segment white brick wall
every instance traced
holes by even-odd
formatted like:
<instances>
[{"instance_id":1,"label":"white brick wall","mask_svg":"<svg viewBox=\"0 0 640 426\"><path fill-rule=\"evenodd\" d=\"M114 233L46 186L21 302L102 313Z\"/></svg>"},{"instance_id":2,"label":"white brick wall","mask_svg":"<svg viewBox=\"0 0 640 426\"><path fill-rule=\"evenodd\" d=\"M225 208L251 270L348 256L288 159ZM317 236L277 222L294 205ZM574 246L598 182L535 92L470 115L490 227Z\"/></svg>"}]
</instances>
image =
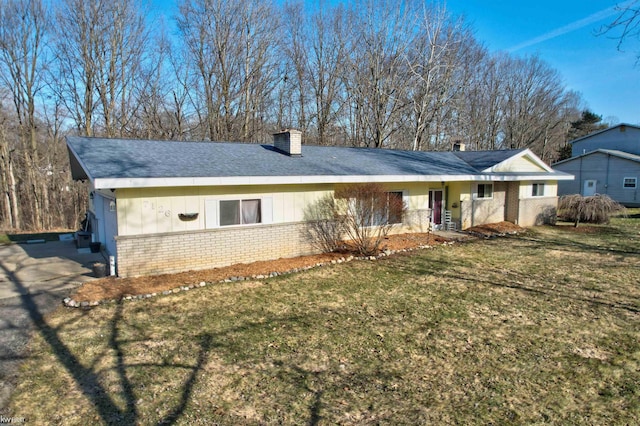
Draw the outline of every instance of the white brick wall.
<instances>
[{"instance_id":1,"label":"white brick wall","mask_svg":"<svg viewBox=\"0 0 640 426\"><path fill-rule=\"evenodd\" d=\"M118 275L124 277L170 273L192 270L207 269L262 260L271 260L283 257L293 257L314 253L314 250L305 237L305 228L303 223L282 224L247 226L196 231L117 237Z\"/></svg>"}]
</instances>

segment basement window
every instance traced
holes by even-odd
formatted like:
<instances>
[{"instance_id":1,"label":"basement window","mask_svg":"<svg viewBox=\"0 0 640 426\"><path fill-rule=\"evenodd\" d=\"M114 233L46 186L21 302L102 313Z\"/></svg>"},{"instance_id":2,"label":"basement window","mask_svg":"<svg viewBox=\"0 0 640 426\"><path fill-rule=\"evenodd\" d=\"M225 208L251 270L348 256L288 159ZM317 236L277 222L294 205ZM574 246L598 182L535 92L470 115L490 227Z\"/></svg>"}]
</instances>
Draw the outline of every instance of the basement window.
<instances>
[{"instance_id":1,"label":"basement window","mask_svg":"<svg viewBox=\"0 0 640 426\"><path fill-rule=\"evenodd\" d=\"M476 199L489 199L493 198L493 184L478 184L477 186Z\"/></svg>"},{"instance_id":2,"label":"basement window","mask_svg":"<svg viewBox=\"0 0 640 426\"><path fill-rule=\"evenodd\" d=\"M533 183L532 188L532 197L540 197L545 195L544 192L545 184L543 183Z\"/></svg>"},{"instance_id":3,"label":"basement window","mask_svg":"<svg viewBox=\"0 0 640 426\"><path fill-rule=\"evenodd\" d=\"M637 186L637 178L635 177L625 177L623 183L623 188L628 189L635 189Z\"/></svg>"}]
</instances>

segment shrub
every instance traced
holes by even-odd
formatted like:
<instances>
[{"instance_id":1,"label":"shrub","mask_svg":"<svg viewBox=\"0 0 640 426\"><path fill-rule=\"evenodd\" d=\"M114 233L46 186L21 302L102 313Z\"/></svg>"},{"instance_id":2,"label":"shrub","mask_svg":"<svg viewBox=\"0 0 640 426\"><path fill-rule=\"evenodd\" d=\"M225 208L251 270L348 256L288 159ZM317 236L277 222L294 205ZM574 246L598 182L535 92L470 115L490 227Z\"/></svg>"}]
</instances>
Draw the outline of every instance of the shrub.
<instances>
[{"instance_id":1,"label":"shrub","mask_svg":"<svg viewBox=\"0 0 640 426\"><path fill-rule=\"evenodd\" d=\"M307 223L307 233L313 245L324 252L336 251L344 245L348 245L361 255L372 255L378 252L384 239L396 223L401 223L405 210L401 197L396 193L386 191L381 185L373 183L348 185L336 190L334 197L330 196L323 197L306 208L304 216Z\"/></svg>"},{"instance_id":2,"label":"shrub","mask_svg":"<svg viewBox=\"0 0 640 426\"><path fill-rule=\"evenodd\" d=\"M315 248L323 252L331 252L336 251L341 248L344 231L344 225L337 211L335 200L332 195L326 195L307 207L304 213L304 219L306 222L307 237Z\"/></svg>"},{"instance_id":3,"label":"shrub","mask_svg":"<svg viewBox=\"0 0 640 426\"><path fill-rule=\"evenodd\" d=\"M579 222L593 223L598 224L609 223L611 215L617 212L624 211L624 206L615 201L608 196L599 194L585 197L578 194L573 194L560 197L558 206L559 216L566 220L574 222L574 226L578 226Z\"/></svg>"}]
</instances>

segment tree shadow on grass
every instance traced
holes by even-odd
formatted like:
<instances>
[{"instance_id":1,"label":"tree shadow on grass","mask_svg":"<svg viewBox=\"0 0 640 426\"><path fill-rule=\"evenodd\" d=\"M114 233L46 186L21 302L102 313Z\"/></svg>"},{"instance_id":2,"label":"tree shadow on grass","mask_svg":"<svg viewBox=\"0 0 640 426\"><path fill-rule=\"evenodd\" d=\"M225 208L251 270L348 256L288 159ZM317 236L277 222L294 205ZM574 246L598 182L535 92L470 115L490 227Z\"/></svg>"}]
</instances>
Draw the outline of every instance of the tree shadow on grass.
<instances>
[{"instance_id":1,"label":"tree shadow on grass","mask_svg":"<svg viewBox=\"0 0 640 426\"><path fill-rule=\"evenodd\" d=\"M534 243L539 245L540 248L547 248L551 247L564 248L574 250L578 250L600 254L605 253L619 254L624 256L629 255L640 255L640 250L634 241L629 238L629 234L612 227L598 227L599 234L605 234L620 239L614 243L619 247L611 247L612 243L605 246L587 242L547 235L541 236L534 231L518 236L507 236L506 238ZM575 231L563 229L569 227L555 227L568 235L575 234ZM606 241L601 242L606 244Z\"/></svg>"},{"instance_id":2,"label":"tree shadow on grass","mask_svg":"<svg viewBox=\"0 0 640 426\"><path fill-rule=\"evenodd\" d=\"M165 412L155 424L170 425L180 421L191 400L201 372L213 350L218 349L225 355L242 353L242 342L236 343L228 337L238 333L245 334L263 330L264 322L245 322L218 333L202 333L194 336L198 350L195 360L189 363L168 363L163 360L139 363L129 361L126 346L133 342L149 340L144 331L126 318L123 302L118 302L110 319L106 349L95 355L94 361L88 362L65 342L68 332L63 335L63 330L71 325L81 328L84 315L77 315L56 326L51 325L24 284L16 275L16 271L12 271L0 261L0 268L4 270L17 291L21 294L19 298L23 309L28 315L34 330L38 333L81 392L94 408L104 424L137 424L145 420L139 409L138 401L147 395L140 395L142 387L136 380L133 371L140 368L167 368L189 371L179 385L179 398L172 407L162 408ZM301 392L312 392L314 397L309 407L309 424L314 425L321 421L322 398L324 393L323 388L311 389L308 380L294 380L290 378L293 385ZM306 370L290 362L274 367L288 378L290 372L308 378L318 378L322 373ZM105 357L113 361L113 366L106 369L115 373L116 383L109 385L100 366ZM279 317L271 321L284 321L288 323L304 324L304 318L294 316L285 318ZM125 328L135 328L135 333L141 337L133 339L125 335ZM252 354L243 360L251 364L257 361ZM30 358L27 353L24 358Z\"/></svg>"},{"instance_id":3,"label":"tree shadow on grass","mask_svg":"<svg viewBox=\"0 0 640 426\"><path fill-rule=\"evenodd\" d=\"M512 289L532 294L559 299L564 299L588 303L592 305L624 310L634 313L640 313L640 301L634 295L625 295L614 293L622 299L617 301L613 298L605 299L611 295L599 293L600 297L589 297L580 294L580 290L589 291L560 283L547 281L528 284L531 280L531 276L521 272L503 268L496 269L489 264L484 264L477 273L470 274L461 272L459 268L479 268L472 261L457 259L431 259L425 258L423 261L400 265L396 268L410 274L440 276L445 279ZM637 258L639 253L615 250L578 242L551 239L519 236L513 237L508 236L512 244L503 248L507 250L515 248L515 253L520 249L547 250L551 248L560 248L569 251L581 251L587 253L593 252L599 256L605 253L612 254L621 254ZM495 280L487 278L491 275L503 276L505 279ZM522 262L528 261L523 257Z\"/></svg>"},{"instance_id":4,"label":"tree shadow on grass","mask_svg":"<svg viewBox=\"0 0 640 426\"><path fill-rule=\"evenodd\" d=\"M50 325L27 288L16 275L16 271L12 271L0 260L0 267L20 294L19 298L23 309L27 312L35 331L41 335L61 364L75 381L83 394L89 399L104 422L108 424L137 424L141 419L136 407L137 398L134 387L127 373L127 366L120 336L120 327L123 321L122 316L122 303L117 304L114 316L111 321L111 333L109 339L109 346L116 354L116 370L119 380L125 407L121 408L103 384L98 373L94 370L93 366L86 367L64 342L60 334L60 329L70 324L64 323L56 327ZM173 424L180 418L188 402L199 373L206 361L212 341L211 336L203 333L199 340L200 349L195 365L153 364L153 367L183 368L191 370L182 389L180 402L161 419L157 424Z\"/></svg>"}]
</instances>

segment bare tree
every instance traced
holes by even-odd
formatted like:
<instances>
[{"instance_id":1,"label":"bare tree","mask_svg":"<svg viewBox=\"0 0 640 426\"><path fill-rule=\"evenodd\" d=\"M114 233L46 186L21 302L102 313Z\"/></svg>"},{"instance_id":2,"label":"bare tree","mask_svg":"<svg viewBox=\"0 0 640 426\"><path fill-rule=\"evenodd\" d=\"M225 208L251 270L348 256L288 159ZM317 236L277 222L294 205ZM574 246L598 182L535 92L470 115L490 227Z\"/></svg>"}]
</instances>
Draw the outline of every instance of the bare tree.
<instances>
[{"instance_id":1,"label":"bare tree","mask_svg":"<svg viewBox=\"0 0 640 426\"><path fill-rule=\"evenodd\" d=\"M30 199L31 223L38 228L43 228L42 211L43 199L47 199L46 184L43 185L43 166L40 162L40 152L37 135L36 99L43 86L42 75L44 56L44 40L49 23L47 11L40 0L13 0L0 3L0 77L6 88L10 91L15 114L18 122L18 132L25 163L25 187L29 189L24 195ZM13 221L21 222L15 216Z\"/></svg>"},{"instance_id":2,"label":"bare tree","mask_svg":"<svg viewBox=\"0 0 640 426\"><path fill-rule=\"evenodd\" d=\"M287 4L284 9L285 16L283 23L284 36L281 42L285 65L283 69L279 95L285 97L281 101L282 109L286 109L285 103L296 104L289 109L294 110L297 117L295 126L305 134L309 136L309 126L308 111L310 107L309 65L310 59L309 49L310 45L310 31L306 31L309 25L308 19L305 13L303 3ZM287 124L279 122L283 128L294 125L290 117Z\"/></svg>"},{"instance_id":3,"label":"bare tree","mask_svg":"<svg viewBox=\"0 0 640 426\"><path fill-rule=\"evenodd\" d=\"M564 132L557 129L566 130L560 125L567 121L563 115L567 99L567 94L557 71L537 57L533 56L525 59L510 59L505 89L504 133L505 137L504 142L507 147L516 148L530 148L542 157L546 157L546 148L549 143L549 138L556 135L564 136Z\"/></svg>"},{"instance_id":4,"label":"bare tree","mask_svg":"<svg viewBox=\"0 0 640 426\"><path fill-rule=\"evenodd\" d=\"M463 92L456 102L456 107L459 112L459 120L457 121L459 132L457 136L461 138L468 144L470 149L477 150L490 150L502 147L500 137L502 128L504 108L504 96L503 87L506 82L502 77L504 71L503 56L491 55L483 48L477 47L475 60L469 61L472 67L469 79L470 84L466 85Z\"/></svg>"},{"instance_id":5,"label":"bare tree","mask_svg":"<svg viewBox=\"0 0 640 426\"><path fill-rule=\"evenodd\" d=\"M58 91L81 134L93 136L98 125L99 132L109 136L123 136L138 105L134 97L136 85L146 84L142 74L142 64L145 58L148 39L144 15L133 0L62 0L56 14L56 31L55 46L57 67L53 69L51 88Z\"/></svg>"},{"instance_id":6,"label":"bare tree","mask_svg":"<svg viewBox=\"0 0 640 426\"><path fill-rule=\"evenodd\" d=\"M404 54L413 43L415 15L409 2L364 0L354 4L350 19L352 30L349 36L353 44L344 79L349 99L351 115L349 119L353 127L351 136L353 143L379 148L392 145L390 139L401 127L402 110L406 107L406 94L408 78L408 71Z\"/></svg>"},{"instance_id":7,"label":"bare tree","mask_svg":"<svg viewBox=\"0 0 640 426\"><path fill-rule=\"evenodd\" d=\"M464 21L451 18L445 8L436 6L424 6L418 29L418 35L412 44L410 52L406 59L411 73L411 84L407 91L409 102L411 106L409 110L412 134L411 150L433 149L430 139L432 128L445 109L452 107L455 96L466 84L467 79L461 78L460 72L464 70L463 64L467 58L466 51L473 44L473 38Z\"/></svg>"},{"instance_id":8,"label":"bare tree","mask_svg":"<svg viewBox=\"0 0 640 426\"><path fill-rule=\"evenodd\" d=\"M621 50L624 42L630 39L635 39L640 40L640 1L636 0L634 1L621 3L616 6L616 8L619 12L618 16L610 23L600 28L598 34L613 34L613 37L618 40L618 49ZM640 52L637 57L640 61Z\"/></svg>"},{"instance_id":9,"label":"bare tree","mask_svg":"<svg viewBox=\"0 0 640 426\"><path fill-rule=\"evenodd\" d=\"M596 194L592 196L583 196L579 194L573 194L560 197L558 207L558 216L568 221L574 222L574 227L578 226L580 222L603 224L609 223L611 216L616 213L625 212L625 207L608 196L604 194Z\"/></svg>"},{"instance_id":10,"label":"bare tree","mask_svg":"<svg viewBox=\"0 0 640 426\"><path fill-rule=\"evenodd\" d=\"M17 195L18 193L16 176L14 164L14 153L15 149L11 147L7 135L4 116L0 116L0 154L0 180L2 192L2 200L1 198L3 220L0 221L0 226L10 229L22 229L20 210Z\"/></svg>"},{"instance_id":11,"label":"bare tree","mask_svg":"<svg viewBox=\"0 0 640 426\"><path fill-rule=\"evenodd\" d=\"M194 66L192 71L197 78L195 101L204 109L203 126L203 137L213 140L226 140L233 139L250 140L259 128L260 118L275 85L276 76L272 50L275 44L275 33L279 24L271 3L255 0L241 0L234 2L219 0L185 0L179 4L178 28Z\"/></svg>"},{"instance_id":12,"label":"bare tree","mask_svg":"<svg viewBox=\"0 0 640 426\"><path fill-rule=\"evenodd\" d=\"M337 201L335 218L339 216L340 228L344 234L348 244L352 245L358 253L365 255L374 255L381 249L382 242L394 226L401 223L406 210L400 193L386 191L383 186L377 183L365 183L348 185L344 187L336 189L334 196Z\"/></svg>"}]
</instances>

